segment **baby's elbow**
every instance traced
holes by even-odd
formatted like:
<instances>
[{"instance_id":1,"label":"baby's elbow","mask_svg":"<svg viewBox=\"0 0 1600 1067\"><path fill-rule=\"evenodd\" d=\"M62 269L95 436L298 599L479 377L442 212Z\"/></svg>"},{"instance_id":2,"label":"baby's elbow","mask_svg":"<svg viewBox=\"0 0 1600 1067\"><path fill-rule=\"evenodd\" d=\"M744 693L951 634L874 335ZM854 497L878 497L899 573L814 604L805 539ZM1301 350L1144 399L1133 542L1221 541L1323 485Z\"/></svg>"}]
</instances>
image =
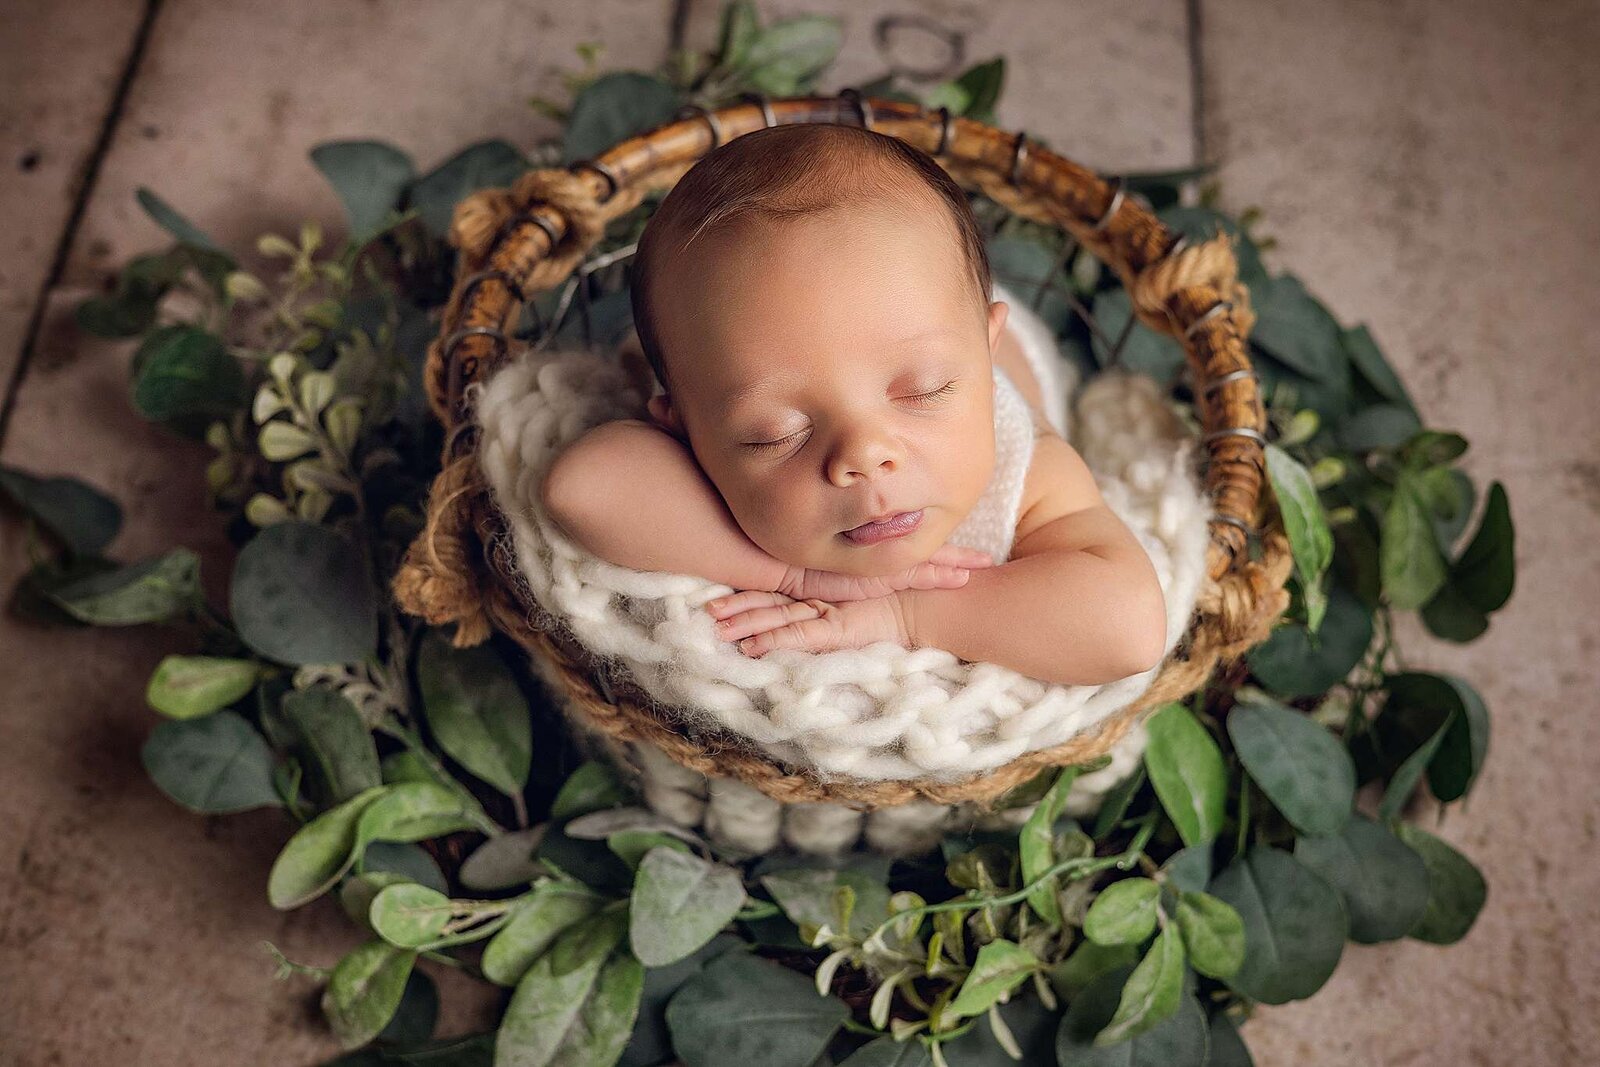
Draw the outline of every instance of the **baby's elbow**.
<instances>
[{"instance_id":1,"label":"baby's elbow","mask_svg":"<svg viewBox=\"0 0 1600 1067\"><path fill-rule=\"evenodd\" d=\"M599 489L599 471L595 462L593 434L571 443L555 457L540 482L539 499L547 516L571 535L576 536L594 512L593 505Z\"/></svg>"},{"instance_id":2,"label":"baby's elbow","mask_svg":"<svg viewBox=\"0 0 1600 1067\"><path fill-rule=\"evenodd\" d=\"M1131 627L1128 644L1131 652L1128 675L1141 674L1157 668L1165 656L1167 620L1164 594L1158 584L1154 588L1154 596L1144 598L1145 610L1135 613L1136 621Z\"/></svg>"}]
</instances>

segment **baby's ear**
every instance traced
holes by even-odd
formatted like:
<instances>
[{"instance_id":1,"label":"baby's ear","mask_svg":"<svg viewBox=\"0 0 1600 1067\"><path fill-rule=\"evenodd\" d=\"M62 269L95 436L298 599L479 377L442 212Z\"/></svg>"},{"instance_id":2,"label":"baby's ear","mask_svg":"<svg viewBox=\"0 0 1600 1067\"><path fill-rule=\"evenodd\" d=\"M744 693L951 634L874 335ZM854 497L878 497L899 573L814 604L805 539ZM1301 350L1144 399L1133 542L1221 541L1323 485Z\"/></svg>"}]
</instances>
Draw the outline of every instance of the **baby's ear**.
<instances>
[{"instance_id":1,"label":"baby's ear","mask_svg":"<svg viewBox=\"0 0 1600 1067\"><path fill-rule=\"evenodd\" d=\"M988 320L988 340L991 354L997 349L1009 312L1009 305L1003 301L994 301L989 305Z\"/></svg>"},{"instance_id":2,"label":"baby's ear","mask_svg":"<svg viewBox=\"0 0 1600 1067\"><path fill-rule=\"evenodd\" d=\"M653 422L660 428L681 440L687 441L687 436L677 412L671 401L669 393L658 393L647 400L647 410Z\"/></svg>"}]
</instances>

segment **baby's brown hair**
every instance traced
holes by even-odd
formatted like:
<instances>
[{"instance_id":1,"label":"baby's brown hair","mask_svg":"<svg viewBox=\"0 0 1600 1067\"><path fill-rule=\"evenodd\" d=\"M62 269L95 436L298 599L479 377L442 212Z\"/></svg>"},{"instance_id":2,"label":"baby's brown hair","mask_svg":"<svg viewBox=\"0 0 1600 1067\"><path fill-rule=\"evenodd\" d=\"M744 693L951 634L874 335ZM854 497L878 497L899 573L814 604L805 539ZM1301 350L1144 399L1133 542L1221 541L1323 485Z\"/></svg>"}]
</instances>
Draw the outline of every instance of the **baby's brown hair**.
<instances>
[{"instance_id":1,"label":"baby's brown hair","mask_svg":"<svg viewBox=\"0 0 1600 1067\"><path fill-rule=\"evenodd\" d=\"M671 391L652 306L653 283L664 256L679 252L697 237L748 216L770 220L787 220L817 214L837 206L903 195L908 181L926 186L947 207L985 314L992 297L992 276L983 235L962 188L929 154L896 137L858 127L839 124L803 123L759 129L738 137L707 154L677 181L646 225L628 269L634 324L642 351L663 388Z\"/></svg>"}]
</instances>

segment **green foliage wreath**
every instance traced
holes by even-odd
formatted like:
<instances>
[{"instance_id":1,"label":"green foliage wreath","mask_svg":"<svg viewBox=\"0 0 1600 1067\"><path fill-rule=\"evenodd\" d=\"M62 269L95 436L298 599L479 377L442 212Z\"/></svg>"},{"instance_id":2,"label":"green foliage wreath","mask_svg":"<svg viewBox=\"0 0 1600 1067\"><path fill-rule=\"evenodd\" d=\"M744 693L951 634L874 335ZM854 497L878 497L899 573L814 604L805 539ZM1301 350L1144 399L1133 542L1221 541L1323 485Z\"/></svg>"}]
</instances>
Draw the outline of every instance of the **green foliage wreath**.
<instances>
[{"instance_id":1,"label":"green foliage wreath","mask_svg":"<svg viewBox=\"0 0 1600 1067\"><path fill-rule=\"evenodd\" d=\"M544 690L503 640L464 651L387 601L388 582L415 533L442 442L421 398L420 369L454 270L445 236L455 202L478 187L508 185L525 167L567 164L669 119L683 103L719 106L745 91L807 93L840 45L836 21L804 16L761 27L749 2L727 7L716 53L677 53L663 73L597 72L590 46L569 109L535 100L565 131L527 156L500 140L471 145L425 174L393 146L364 141L323 144L310 154L347 206L350 239L329 250L317 225L258 242L282 272L261 280L146 189L138 199L177 243L127 263L112 290L76 309L83 330L134 339L131 400L140 413L214 450L206 480L239 548L226 612L205 601L192 549L126 564L100 556L120 524L117 504L81 481L0 469L0 491L28 516L33 566L12 595L12 612L54 624L185 626L195 651L163 660L145 695L161 719L142 751L150 777L177 803L203 814L281 806L294 828L268 879L267 901L288 910L332 892L371 939L327 969L280 960L281 970L324 980L323 1009L351 1064L646 1066L679 1058L690 1067L1052 1063L1230 1067L1251 1062L1236 1027L1253 1006L1310 997L1333 973L1346 941L1457 941L1473 926L1487 888L1470 860L1402 815L1420 783L1445 805L1468 795L1488 752L1488 711L1464 678L1405 669L1391 636L1395 610L1417 610L1433 635L1459 643L1477 638L1513 590L1513 532L1504 488L1495 482L1468 539L1475 486L1454 464L1468 446L1459 434L1429 429L1365 327L1346 328L1290 274L1268 274L1249 211L1236 220L1217 210L1214 181L1188 206L1180 198L1207 170L1123 176L1169 226L1199 236L1233 233L1259 322L1250 341L1273 421L1267 468L1296 558L1291 610L1273 636L1193 698L1154 714L1144 762L1086 825L1060 814L1078 767L1044 773L1004 801L1037 805L1021 832L947 836L938 853L901 861L857 853L836 864L781 854L743 863L645 808L603 765L579 761ZM1139 325L1117 280L1063 238L973 193L998 275L1025 293L1088 374L1114 362L1165 381L1193 418L1178 344ZM535 305L551 341L616 342L629 325L620 264L657 200L613 224L589 263ZM437 993L421 961L464 969L509 991L497 1032L434 1042ZM1006 67L998 58L920 94L900 90L892 76L859 88L992 121ZM1370 785L1376 812L1357 811L1357 791Z\"/></svg>"}]
</instances>

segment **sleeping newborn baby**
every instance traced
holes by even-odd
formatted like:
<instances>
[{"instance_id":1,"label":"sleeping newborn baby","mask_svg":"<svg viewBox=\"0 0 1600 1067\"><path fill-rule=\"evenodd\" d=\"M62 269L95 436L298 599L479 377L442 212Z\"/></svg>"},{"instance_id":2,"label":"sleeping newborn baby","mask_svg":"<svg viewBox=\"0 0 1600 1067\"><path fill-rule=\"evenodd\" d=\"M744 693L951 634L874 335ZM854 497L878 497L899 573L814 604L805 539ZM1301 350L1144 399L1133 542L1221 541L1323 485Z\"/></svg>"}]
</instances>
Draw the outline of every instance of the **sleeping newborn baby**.
<instances>
[{"instance_id":1,"label":"sleeping newborn baby","mask_svg":"<svg viewBox=\"0 0 1600 1067\"><path fill-rule=\"evenodd\" d=\"M681 177L646 225L630 270L636 341L660 385L643 418L606 422L577 439L554 460L541 486L541 501L561 530L596 556L633 569L705 576L736 591L707 603L719 636L755 658L780 648L821 652L891 641L907 648L932 646L1053 683L1099 685L1153 669L1163 654L1167 612L1155 568L1134 534L1105 504L1082 457L1051 426L1044 397L994 289L982 235L959 185L927 154L891 136L845 125L801 124L756 130L718 147ZM1021 422L1002 450L1005 412ZM999 522L1003 537L980 535Z\"/></svg>"}]
</instances>

